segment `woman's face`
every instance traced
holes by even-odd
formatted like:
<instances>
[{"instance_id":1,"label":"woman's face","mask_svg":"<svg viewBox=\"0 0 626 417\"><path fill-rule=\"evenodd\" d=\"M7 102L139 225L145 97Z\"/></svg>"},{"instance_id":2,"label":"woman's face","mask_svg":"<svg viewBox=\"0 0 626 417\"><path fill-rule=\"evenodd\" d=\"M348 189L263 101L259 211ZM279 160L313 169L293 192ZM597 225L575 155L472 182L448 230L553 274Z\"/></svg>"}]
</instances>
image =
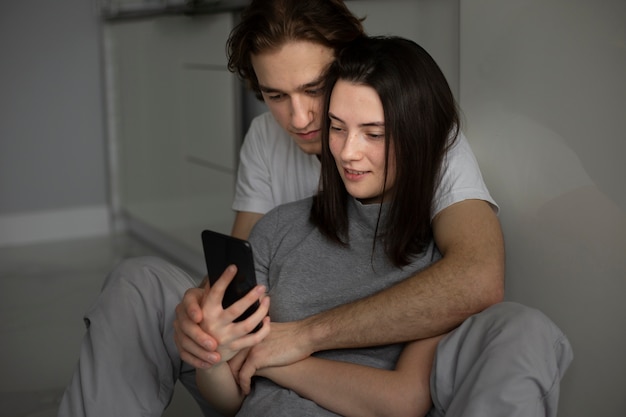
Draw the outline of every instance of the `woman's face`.
<instances>
[{"instance_id":1,"label":"woman's face","mask_svg":"<svg viewBox=\"0 0 626 417\"><path fill-rule=\"evenodd\" d=\"M389 157L388 178L385 186L385 132L383 107L377 92L371 87L352 83L347 81L339 80L335 85L332 92L329 107L330 128L329 135L329 145L342 179L349 194L358 199L365 204L382 202L383 193L389 192L395 181L395 157L391 148Z\"/></svg>"}]
</instances>

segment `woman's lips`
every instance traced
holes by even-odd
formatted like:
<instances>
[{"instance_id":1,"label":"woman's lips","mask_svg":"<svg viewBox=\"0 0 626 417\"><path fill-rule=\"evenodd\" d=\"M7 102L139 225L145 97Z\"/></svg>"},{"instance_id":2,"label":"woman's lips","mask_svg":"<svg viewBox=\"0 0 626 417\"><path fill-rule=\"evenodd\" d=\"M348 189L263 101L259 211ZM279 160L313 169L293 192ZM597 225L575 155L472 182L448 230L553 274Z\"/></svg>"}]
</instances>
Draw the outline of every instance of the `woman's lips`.
<instances>
[{"instance_id":1,"label":"woman's lips","mask_svg":"<svg viewBox=\"0 0 626 417\"><path fill-rule=\"evenodd\" d=\"M350 169L344 168L344 174L347 180L357 180L361 178L367 174L367 171L361 171Z\"/></svg>"}]
</instances>

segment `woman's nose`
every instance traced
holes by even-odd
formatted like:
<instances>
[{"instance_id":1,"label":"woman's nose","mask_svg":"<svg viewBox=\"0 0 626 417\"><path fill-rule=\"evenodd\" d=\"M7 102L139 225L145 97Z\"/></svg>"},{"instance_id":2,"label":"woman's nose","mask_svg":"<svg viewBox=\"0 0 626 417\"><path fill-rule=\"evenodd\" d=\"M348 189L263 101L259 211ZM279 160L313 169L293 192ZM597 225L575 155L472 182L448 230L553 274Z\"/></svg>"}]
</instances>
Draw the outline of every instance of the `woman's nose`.
<instances>
[{"instance_id":1,"label":"woman's nose","mask_svg":"<svg viewBox=\"0 0 626 417\"><path fill-rule=\"evenodd\" d=\"M352 133L348 132L346 139L342 148L341 154L341 158L345 161L356 160L360 159L362 154L361 149L361 143L360 136L356 133Z\"/></svg>"}]
</instances>

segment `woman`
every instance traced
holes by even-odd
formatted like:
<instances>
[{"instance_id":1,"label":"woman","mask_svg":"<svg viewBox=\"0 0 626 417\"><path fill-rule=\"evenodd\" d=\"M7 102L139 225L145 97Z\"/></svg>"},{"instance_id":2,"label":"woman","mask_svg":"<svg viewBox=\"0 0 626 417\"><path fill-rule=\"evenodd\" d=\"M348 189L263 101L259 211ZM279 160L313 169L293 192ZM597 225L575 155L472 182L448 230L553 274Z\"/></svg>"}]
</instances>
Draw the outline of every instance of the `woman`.
<instances>
[{"instance_id":1,"label":"woman","mask_svg":"<svg viewBox=\"0 0 626 417\"><path fill-rule=\"evenodd\" d=\"M221 363L209 369L197 369L197 383L207 400L226 414L319 416L324 415L425 415L430 407L429 374L438 338L371 348L327 351L288 366L262 369L249 397L240 391L227 363L239 350L252 345L269 332L269 320L263 317L268 308L271 319L278 322L297 320L374 293L405 279L441 257L433 242L430 224L432 204L446 151L456 138L458 130L458 116L453 96L441 71L431 57L413 41L394 38L364 38L345 48L328 70L326 77L325 121L322 132L322 172L320 190L316 197L277 207L258 222L250 238L253 247L258 280L267 290L272 302L263 297L261 309L246 321L238 323L231 322L259 296L259 287L226 311L221 308L221 297L234 272L228 270L217 284L206 292L203 313L210 333L220 340ZM265 327L256 335L247 334L262 319Z\"/></svg>"}]
</instances>

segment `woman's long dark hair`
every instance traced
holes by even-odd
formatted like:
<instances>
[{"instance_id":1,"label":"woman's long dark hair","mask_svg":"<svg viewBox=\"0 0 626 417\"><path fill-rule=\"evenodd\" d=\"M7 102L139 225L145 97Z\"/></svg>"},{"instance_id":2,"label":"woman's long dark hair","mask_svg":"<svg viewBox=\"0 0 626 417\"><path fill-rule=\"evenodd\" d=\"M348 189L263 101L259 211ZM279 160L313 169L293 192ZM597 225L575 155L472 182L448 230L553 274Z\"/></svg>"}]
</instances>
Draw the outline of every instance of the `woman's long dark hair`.
<instances>
[{"instance_id":1,"label":"woman's long dark hair","mask_svg":"<svg viewBox=\"0 0 626 417\"><path fill-rule=\"evenodd\" d=\"M431 216L435 191L439 183L442 164L445 154L458 135L459 119L456 103L445 77L431 56L421 47L412 41L397 37L371 37L359 39L343 49L326 73L325 114L328 114L329 103L334 85L339 80L372 87L379 95L384 111L386 158L385 177L389 163L389 148L393 147L395 158L395 182L387 198L390 205L386 216L377 233L383 237L385 251L390 260L399 267L408 264L412 255L420 254L432 239ZM311 213L311 219L321 232L335 242L347 244L348 219L346 202L348 195L329 148L329 120L327 116L322 127L322 169L320 181L320 190L315 198Z\"/></svg>"}]
</instances>

